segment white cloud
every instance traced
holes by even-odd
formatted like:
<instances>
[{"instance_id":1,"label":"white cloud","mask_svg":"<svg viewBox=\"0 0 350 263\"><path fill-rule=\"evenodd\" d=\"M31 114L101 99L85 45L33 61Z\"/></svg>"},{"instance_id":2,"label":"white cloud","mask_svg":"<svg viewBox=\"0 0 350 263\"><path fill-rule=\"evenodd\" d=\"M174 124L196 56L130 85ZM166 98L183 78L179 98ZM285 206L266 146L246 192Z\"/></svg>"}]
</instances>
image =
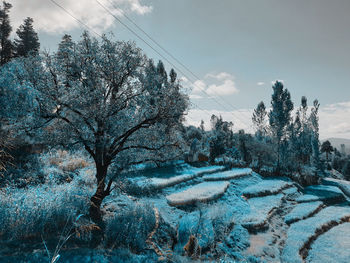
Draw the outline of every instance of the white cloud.
<instances>
[{"instance_id":1,"label":"white cloud","mask_svg":"<svg viewBox=\"0 0 350 263\"><path fill-rule=\"evenodd\" d=\"M265 82L257 82L258 87L259 86L261 86L265 85Z\"/></svg>"},{"instance_id":2,"label":"white cloud","mask_svg":"<svg viewBox=\"0 0 350 263\"><path fill-rule=\"evenodd\" d=\"M332 137L345 138L350 138L350 101L346 102L331 104L325 105L324 107L320 106L320 138L324 139Z\"/></svg>"},{"instance_id":3,"label":"white cloud","mask_svg":"<svg viewBox=\"0 0 350 263\"><path fill-rule=\"evenodd\" d=\"M192 88L192 95L205 94L205 93L211 96L223 96L235 94L239 92L239 90L236 86L234 80L234 76L225 72L221 72L217 74L210 73L205 76L204 80L198 80L193 83ZM185 80L184 85L189 85Z\"/></svg>"},{"instance_id":4,"label":"white cloud","mask_svg":"<svg viewBox=\"0 0 350 263\"><path fill-rule=\"evenodd\" d=\"M14 29L18 27L28 15L34 19L34 25L37 30L40 31L52 33L60 33L82 27L78 22L49 0L33 0L29 1L19 0L12 0L11 3L13 6L10 15ZM115 19L94 0L81 0L77 1L67 0L54 0L60 5L66 9L70 13L87 25L100 33L109 28L116 22ZM128 13L132 12L141 15L143 15L152 11L152 6L145 5L141 4L140 0L97 0L115 15L120 16L120 12L113 7L113 5Z\"/></svg>"},{"instance_id":5,"label":"white cloud","mask_svg":"<svg viewBox=\"0 0 350 263\"><path fill-rule=\"evenodd\" d=\"M201 80L198 80L193 83L193 88L192 93L199 93L203 92L204 89L205 91L207 86L205 82Z\"/></svg>"},{"instance_id":6,"label":"white cloud","mask_svg":"<svg viewBox=\"0 0 350 263\"><path fill-rule=\"evenodd\" d=\"M191 109L188 114L188 117L186 117L186 121L188 125L198 126L203 119L205 124L205 129L210 129L210 119L213 114L217 116L222 116L225 121L231 121L235 124L233 128L235 132L239 130L242 129L249 133L253 133L253 130L251 118L253 110L251 109L242 109L231 111L207 110L205 112L199 109Z\"/></svg>"},{"instance_id":7,"label":"white cloud","mask_svg":"<svg viewBox=\"0 0 350 263\"><path fill-rule=\"evenodd\" d=\"M207 88L207 93L210 95L229 95L234 94L239 92L239 91L236 87L234 81L230 79L225 79L222 84L216 85L217 84L210 85L208 89Z\"/></svg>"},{"instance_id":8,"label":"white cloud","mask_svg":"<svg viewBox=\"0 0 350 263\"><path fill-rule=\"evenodd\" d=\"M189 97L191 99L201 99L204 98L200 95L194 94L190 94Z\"/></svg>"}]
</instances>

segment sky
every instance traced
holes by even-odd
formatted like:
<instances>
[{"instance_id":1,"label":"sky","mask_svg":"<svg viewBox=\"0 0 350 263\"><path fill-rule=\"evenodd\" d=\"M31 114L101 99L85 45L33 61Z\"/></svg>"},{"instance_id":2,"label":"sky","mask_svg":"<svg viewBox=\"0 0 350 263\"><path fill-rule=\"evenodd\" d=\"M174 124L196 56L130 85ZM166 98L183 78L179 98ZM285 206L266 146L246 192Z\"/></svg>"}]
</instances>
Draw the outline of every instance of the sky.
<instances>
[{"instance_id":1,"label":"sky","mask_svg":"<svg viewBox=\"0 0 350 263\"><path fill-rule=\"evenodd\" d=\"M182 80L182 85L188 90L192 104L187 120L188 124L199 125L202 118L208 126L211 114L222 115L225 120L233 121L236 130L242 128L252 132L251 121L252 111L261 100L269 107L272 93L272 81L281 80L290 92L296 108L300 105L300 96L307 96L310 107L316 97L320 103L320 135L322 139L331 137L350 138L350 36L349 32L350 18L350 1L346 0L298 0L294 1L268 0L243 1L239 0L143 0L54 0L69 12L88 26L92 34L111 33L116 40L134 40L147 55L156 61L162 59L168 70L175 65ZM34 25L39 34L42 50L54 51L63 34L69 33L77 41L85 28L50 0L8 0L13 6L11 17L13 28L17 28L27 16L34 18ZM170 61L173 65L163 59L148 46L129 31L104 9L98 2L134 30ZM121 10L178 60L175 61L149 40L122 15ZM195 76L182 67L178 61L187 67Z\"/></svg>"}]
</instances>

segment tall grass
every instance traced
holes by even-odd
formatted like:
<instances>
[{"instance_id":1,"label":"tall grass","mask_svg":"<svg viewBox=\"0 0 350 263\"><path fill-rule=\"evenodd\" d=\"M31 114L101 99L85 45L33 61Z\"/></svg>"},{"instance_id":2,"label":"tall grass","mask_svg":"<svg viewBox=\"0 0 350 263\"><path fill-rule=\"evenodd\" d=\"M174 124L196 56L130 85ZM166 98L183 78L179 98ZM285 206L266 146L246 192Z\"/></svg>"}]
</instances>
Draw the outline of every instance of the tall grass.
<instances>
[{"instance_id":1,"label":"tall grass","mask_svg":"<svg viewBox=\"0 0 350 263\"><path fill-rule=\"evenodd\" d=\"M20 189L10 187L0 190L0 234L3 240L26 239L40 239L42 235L47 236L49 234L57 237L63 228L68 218L75 218L76 215L82 213L86 214L89 202L92 191L80 185L78 179L68 184L31 186L31 187Z\"/></svg>"},{"instance_id":2,"label":"tall grass","mask_svg":"<svg viewBox=\"0 0 350 263\"><path fill-rule=\"evenodd\" d=\"M145 205L136 203L132 206L127 207L127 208L113 214L113 215L106 218L106 246L110 248L120 247L125 247L130 249L135 252L139 252L143 250L147 247L146 241L150 232L152 231L155 226L156 222L154 211L149 205Z\"/></svg>"}]
</instances>

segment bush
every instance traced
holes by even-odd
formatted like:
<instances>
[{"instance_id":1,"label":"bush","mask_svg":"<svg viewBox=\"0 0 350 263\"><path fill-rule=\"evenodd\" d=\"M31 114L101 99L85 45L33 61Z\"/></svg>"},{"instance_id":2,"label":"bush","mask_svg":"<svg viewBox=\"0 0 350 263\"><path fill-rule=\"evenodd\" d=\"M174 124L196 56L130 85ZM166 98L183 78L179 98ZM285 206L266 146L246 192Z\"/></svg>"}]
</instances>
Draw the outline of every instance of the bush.
<instances>
[{"instance_id":1,"label":"bush","mask_svg":"<svg viewBox=\"0 0 350 263\"><path fill-rule=\"evenodd\" d=\"M67 222L71 225L77 214L87 214L87 210L89 202L89 198L92 193L85 188L81 187L80 183L76 180L69 184L53 185L49 186L45 185L38 186L21 189L10 187L3 189L0 193L0 234L3 240L25 239L30 238L39 239L43 236L47 239L58 237Z\"/></svg>"},{"instance_id":2,"label":"bush","mask_svg":"<svg viewBox=\"0 0 350 263\"><path fill-rule=\"evenodd\" d=\"M127 208L122 211L116 212L111 216L105 219L106 221L106 246L111 248L116 247L123 247L130 248L132 251L139 252L147 248L146 240L147 240L149 234L151 233L155 226L156 221L155 214L153 208L148 205L144 205L136 203L127 207Z\"/></svg>"},{"instance_id":3,"label":"bush","mask_svg":"<svg viewBox=\"0 0 350 263\"><path fill-rule=\"evenodd\" d=\"M52 165L57 167L63 171L68 172L74 172L79 169L85 168L91 166L92 164L87 161L87 158L84 154L80 152L69 153L66 151L62 150L58 150L56 151L52 151L47 153L47 156L44 155L42 158L43 162L52 166ZM45 158L47 158L46 162Z\"/></svg>"}]
</instances>

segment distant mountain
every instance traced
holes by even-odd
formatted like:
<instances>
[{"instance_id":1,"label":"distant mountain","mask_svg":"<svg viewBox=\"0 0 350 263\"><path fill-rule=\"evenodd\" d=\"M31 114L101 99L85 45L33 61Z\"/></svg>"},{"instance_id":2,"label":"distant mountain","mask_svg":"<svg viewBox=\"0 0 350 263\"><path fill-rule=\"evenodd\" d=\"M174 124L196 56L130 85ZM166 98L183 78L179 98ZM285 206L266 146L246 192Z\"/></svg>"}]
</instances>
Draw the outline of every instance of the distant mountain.
<instances>
[{"instance_id":1,"label":"distant mountain","mask_svg":"<svg viewBox=\"0 0 350 263\"><path fill-rule=\"evenodd\" d=\"M341 144L343 144L345 145L345 149L348 154L350 154L350 139L340 138L329 138L327 139L322 141L322 142L328 140L331 142L332 146L336 148L340 151L341 149Z\"/></svg>"}]
</instances>

